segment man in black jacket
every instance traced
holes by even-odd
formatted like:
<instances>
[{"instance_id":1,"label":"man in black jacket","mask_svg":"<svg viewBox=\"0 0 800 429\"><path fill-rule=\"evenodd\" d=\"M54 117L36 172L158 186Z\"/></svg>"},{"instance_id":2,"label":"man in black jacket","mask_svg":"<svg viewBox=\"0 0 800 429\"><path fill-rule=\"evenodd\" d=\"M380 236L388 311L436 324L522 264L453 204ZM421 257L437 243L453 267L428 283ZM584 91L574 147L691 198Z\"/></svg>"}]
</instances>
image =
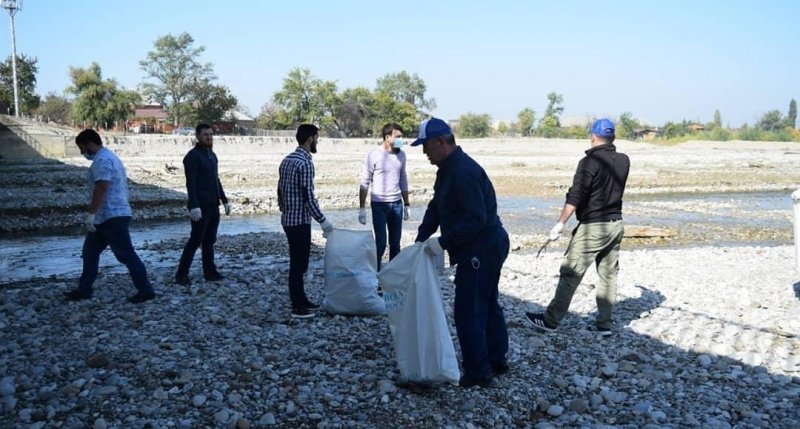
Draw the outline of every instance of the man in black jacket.
<instances>
[{"instance_id":1,"label":"man in black jacket","mask_svg":"<svg viewBox=\"0 0 800 429\"><path fill-rule=\"evenodd\" d=\"M560 277L555 296L544 313L526 313L526 317L538 331L553 332L567 312L573 296L587 269L592 263L596 263L599 280L596 295L598 314L595 323L595 329L600 335L607 336L612 335L612 311L616 296L619 251L624 232L622 221L622 199L630 167L630 159L624 154L618 153L614 145L615 133L614 123L607 119L600 119L593 123L591 131L591 149L586 151L586 155L579 163L558 222L551 230L549 238L552 242L558 239L567 221L574 212L579 223L573 231L560 271Z\"/></svg>"},{"instance_id":2,"label":"man in black jacket","mask_svg":"<svg viewBox=\"0 0 800 429\"><path fill-rule=\"evenodd\" d=\"M197 249L202 245L202 262L204 278L210 281L218 281L224 277L219 273L214 262L214 250L220 218L219 205L222 201L226 215L230 214L231 208L218 176L218 160L213 150L213 132L211 126L202 122L196 126L196 136L197 142L194 148L189 151L183 160L188 198L188 207L191 220L191 233L182 254L175 278L176 283L186 286L190 283L188 275L191 264Z\"/></svg>"}]
</instances>

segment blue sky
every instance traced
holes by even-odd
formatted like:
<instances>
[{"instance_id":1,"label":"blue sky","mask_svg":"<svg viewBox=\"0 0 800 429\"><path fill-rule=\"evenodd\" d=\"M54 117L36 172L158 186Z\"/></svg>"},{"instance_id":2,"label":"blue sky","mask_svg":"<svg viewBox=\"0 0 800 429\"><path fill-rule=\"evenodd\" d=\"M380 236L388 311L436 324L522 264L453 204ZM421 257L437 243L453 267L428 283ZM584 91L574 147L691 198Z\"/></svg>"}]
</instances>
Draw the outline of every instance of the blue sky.
<instances>
[{"instance_id":1,"label":"blue sky","mask_svg":"<svg viewBox=\"0 0 800 429\"><path fill-rule=\"evenodd\" d=\"M549 91L564 95L565 117L612 116L628 111L636 117L653 124L686 118L709 122L718 108L724 123L734 126L753 122L766 111L779 108L785 115L791 98L800 99L800 0L660 1L654 0L606 1L423 1L409 0L400 2L311 0L275 1L247 0L26 0L16 18L18 53L35 57L39 60L38 93L61 92L69 85L68 68L100 64L105 78L113 78L126 87L135 88L145 76L138 66L159 36L187 32L206 50L201 59L214 64L217 77L255 115L281 86L283 79L293 67L309 68L317 78L337 81L340 89L362 85L373 89L379 76L403 70L418 74L428 85L428 96L437 99L436 116L452 119L466 112L490 114L494 119L514 120L521 109L531 107L541 116ZM4 57L12 51L6 15L5 45Z\"/></svg>"}]
</instances>

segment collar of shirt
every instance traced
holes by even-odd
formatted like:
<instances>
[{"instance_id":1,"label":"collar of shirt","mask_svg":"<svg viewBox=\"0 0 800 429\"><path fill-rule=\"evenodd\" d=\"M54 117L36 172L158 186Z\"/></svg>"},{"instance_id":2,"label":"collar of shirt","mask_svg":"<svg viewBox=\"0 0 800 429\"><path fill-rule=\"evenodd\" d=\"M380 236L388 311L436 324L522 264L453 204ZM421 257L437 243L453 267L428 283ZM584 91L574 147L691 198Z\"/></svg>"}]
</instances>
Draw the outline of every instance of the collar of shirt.
<instances>
[{"instance_id":1,"label":"collar of shirt","mask_svg":"<svg viewBox=\"0 0 800 429\"><path fill-rule=\"evenodd\" d=\"M308 159L312 159L312 156L310 152L305 148L301 146L298 146L295 152L299 153L299 154Z\"/></svg>"}]
</instances>

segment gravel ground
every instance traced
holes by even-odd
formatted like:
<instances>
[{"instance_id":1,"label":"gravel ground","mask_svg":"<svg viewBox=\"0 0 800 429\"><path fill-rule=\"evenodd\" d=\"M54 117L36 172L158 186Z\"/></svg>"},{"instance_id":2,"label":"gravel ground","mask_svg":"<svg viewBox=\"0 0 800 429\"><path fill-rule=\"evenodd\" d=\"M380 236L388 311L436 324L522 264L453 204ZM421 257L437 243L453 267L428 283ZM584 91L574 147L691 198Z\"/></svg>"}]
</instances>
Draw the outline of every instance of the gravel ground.
<instances>
[{"instance_id":1,"label":"gravel ground","mask_svg":"<svg viewBox=\"0 0 800 429\"><path fill-rule=\"evenodd\" d=\"M752 247L748 235L727 247L706 246L701 235L682 248L622 247L616 336L600 339L584 328L593 322L595 273L591 268L572 303L571 313L555 334L538 334L522 320L525 310L541 310L552 298L564 243L552 246L537 259L529 249L542 242L540 234L512 237L516 249L506 262L500 286L510 332L510 373L497 378L492 389L464 389L444 384L428 390L394 385L398 375L387 319L320 315L305 321L290 319L287 292L288 254L283 234L268 232L219 237L218 262L227 279L214 283L203 281L196 263L191 287L178 287L171 280L183 239L147 242L144 247L158 262L147 267L159 297L138 307L124 301L133 291L128 275L101 271L92 301L65 304L60 295L78 283L74 276L29 279L0 285L0 428L41 428L412 427L615 427L792 428L800 426L800 279L794 268L794 251L782 230L780 246ZM757 191L796 188L800 182L796 143L692 143L671 147L619 142L634 163L628 195ZM79 158L56 161L0 162L0 233L9 234L77 225L88 197L84 185L87 162ZM465 149L487 168L501 196L562 196L586 141L462 141ZM185 216L181 159L190 144L188 139L170 138L156 142L133 139L108 143L127 165L138 220ZM238 214L272 212L278 160L295 147L291 141L218 139L216 144L225 186ZM355 206L359 166L372 142L323 140L316 158L318 195L325 209ZM408 155L414 205L427 201L436 169L410 148ZM315 227L308 291L313 300L322 301L324 241ZM456 351L460 354L452 319L452 270L444 269L439 277ZM657 214L668 213L676 207L655 201L646 208ZM711 213L727 207L698 207Z\"/></svg>"}]
</instances>

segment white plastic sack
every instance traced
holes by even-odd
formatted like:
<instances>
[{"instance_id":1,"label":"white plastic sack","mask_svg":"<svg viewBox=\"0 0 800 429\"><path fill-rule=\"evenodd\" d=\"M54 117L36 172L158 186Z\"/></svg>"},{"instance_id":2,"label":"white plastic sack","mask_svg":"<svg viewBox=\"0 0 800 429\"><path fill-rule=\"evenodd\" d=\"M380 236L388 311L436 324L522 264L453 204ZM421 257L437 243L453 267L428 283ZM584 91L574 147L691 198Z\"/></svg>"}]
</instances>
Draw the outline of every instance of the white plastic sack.
<instances>
[{"instance_id":1,"label":"white plastic sack","mask_svg":"<svg viewBox=\"0 0 800 429\"><path fill-rule=\"evenodd\" d=\"M377 267L375 242L371 231L365 230L355 230L335 229L329 233L326 244L324 267L324 281L325 297L322 303L323 308L330 313L335 314L360 315L376 315L385 313L385 304L377 292L378 281L376 275Z\"/></svg>"},{"instance_id":2,"label":"white plastic sack","mask_svg":"<svg viewBox=\"0 0 800 429\"><path fill-rule=\"evenodd\" d=\"M460 374L453 344L447 324L441 291L439 287L435 258L425 252L423 243L416 243L404 249L383 268L378 275L382 287L400 373L400 382L458 382Z\"/></svg>"}]
</instances>

